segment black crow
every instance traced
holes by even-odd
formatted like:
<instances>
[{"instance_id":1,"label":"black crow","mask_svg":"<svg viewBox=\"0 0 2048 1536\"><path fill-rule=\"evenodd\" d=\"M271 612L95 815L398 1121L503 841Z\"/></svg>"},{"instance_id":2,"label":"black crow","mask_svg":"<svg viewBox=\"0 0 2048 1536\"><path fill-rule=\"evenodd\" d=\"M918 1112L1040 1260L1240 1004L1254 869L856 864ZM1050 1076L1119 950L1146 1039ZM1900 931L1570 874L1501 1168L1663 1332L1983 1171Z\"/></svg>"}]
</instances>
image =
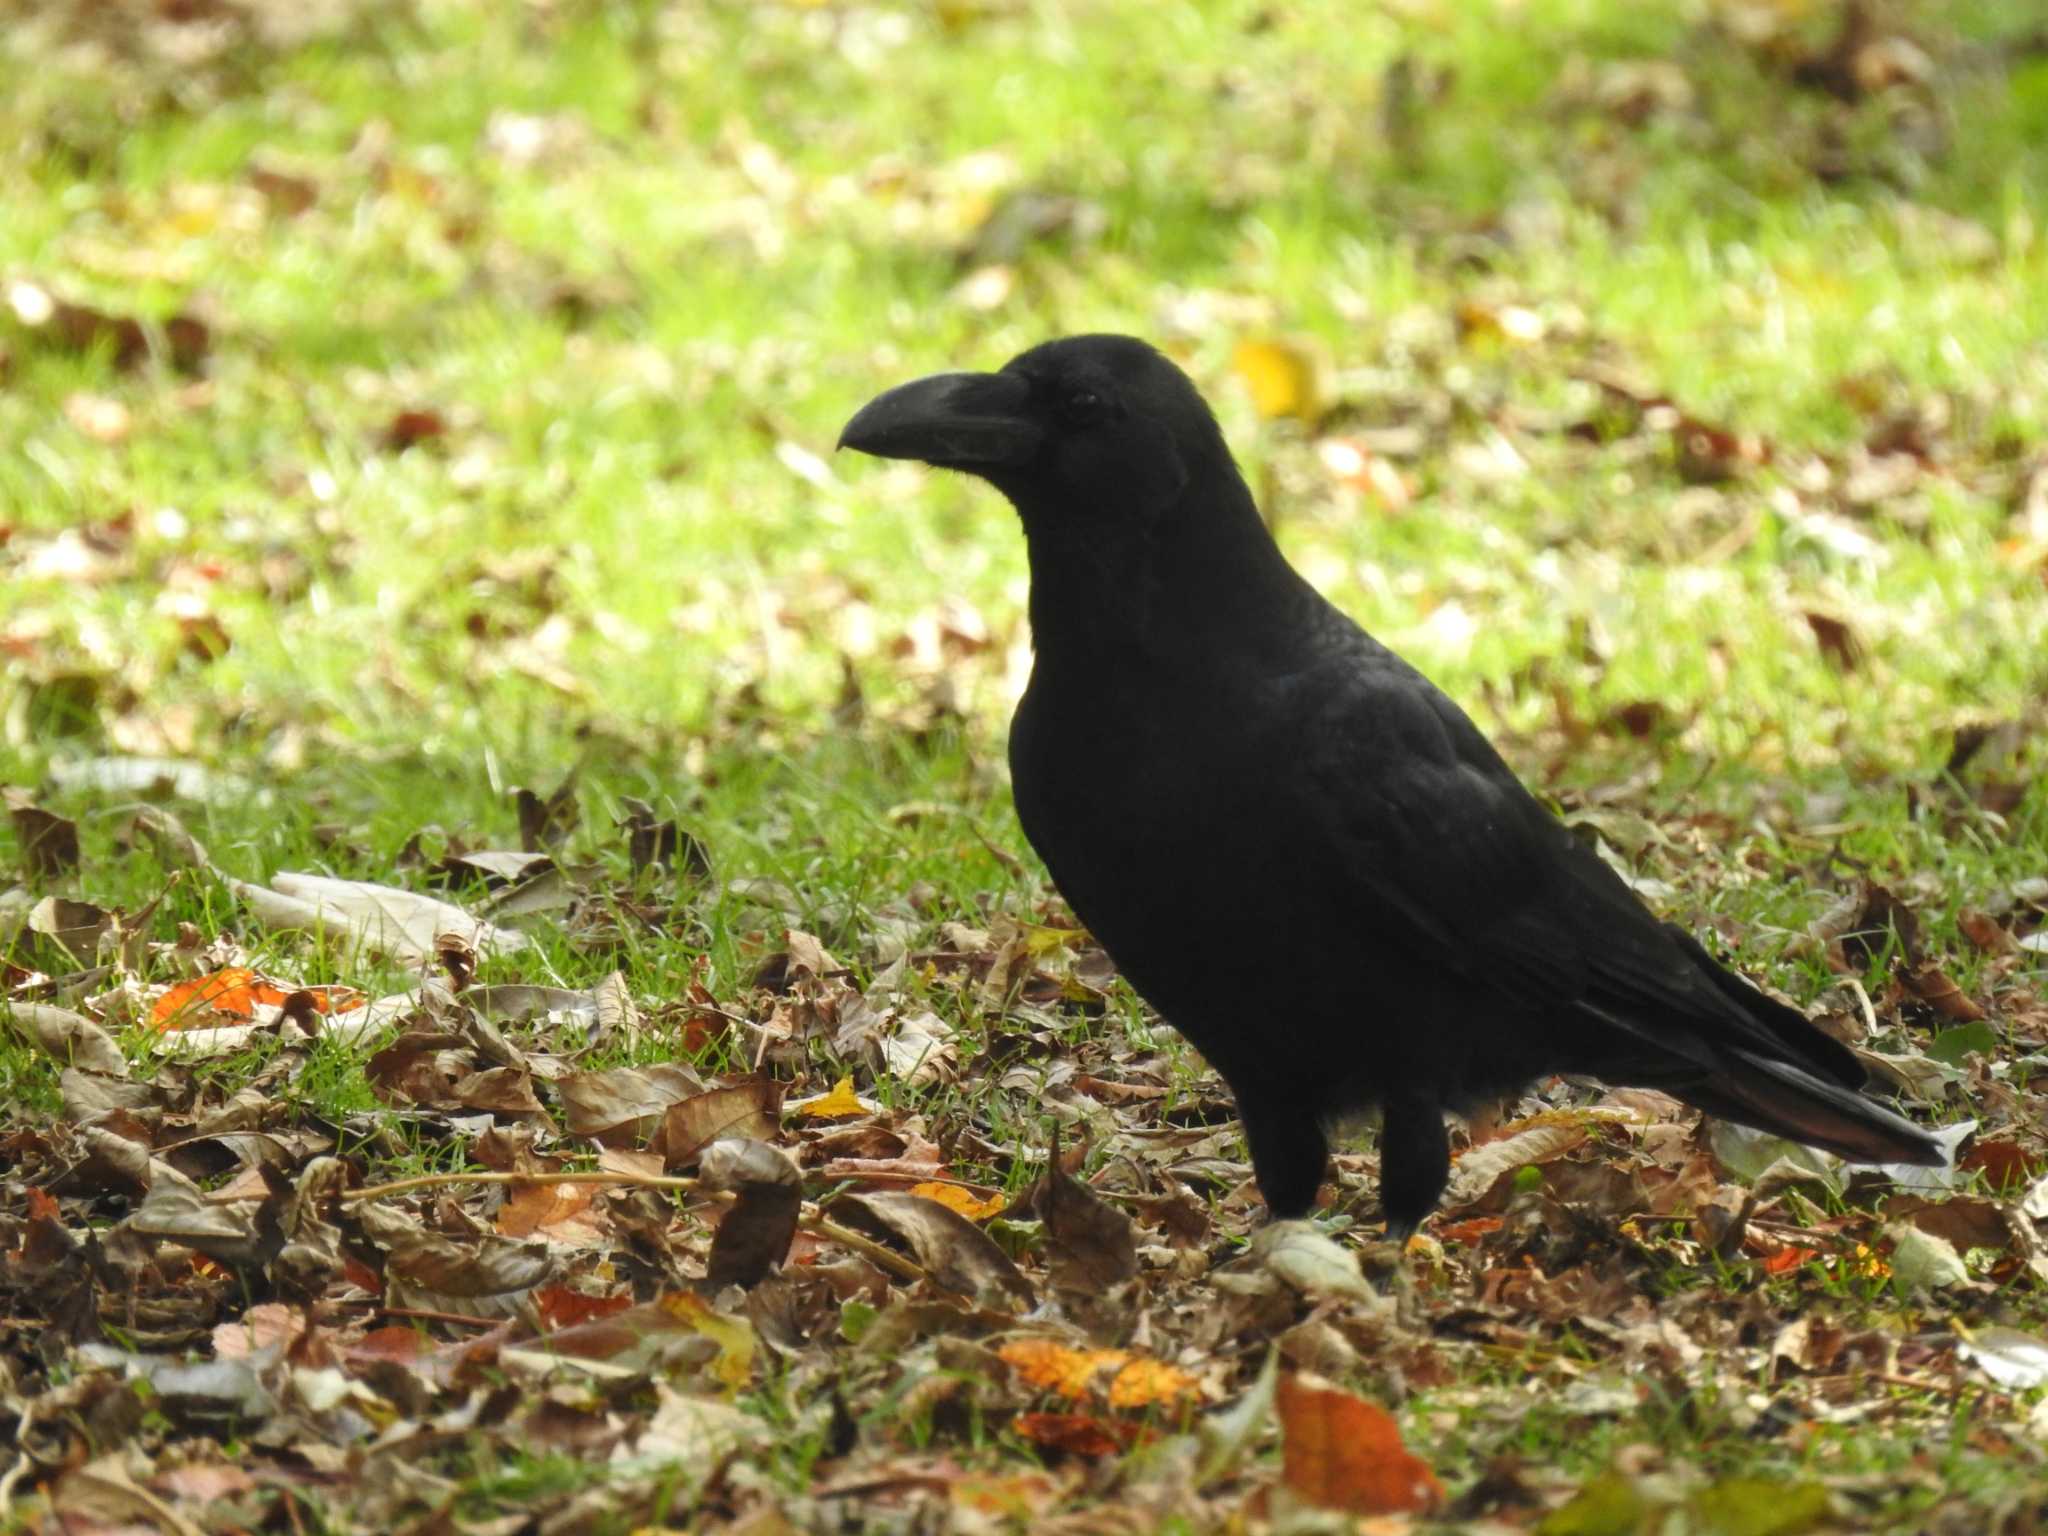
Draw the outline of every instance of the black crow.
<instances>
[{"instance_id":1,"label":"black crow","mask_svg":"<svg viewBox=\"0 0 2048 1536\"><path fill-rule=\"evenodd\" d=\"M1848 1049L1716 962L1685 930L1657 920L1618 876L1526 790L1476 726L1446 695L1320 596L1280 554L1204 400L1174 363L1135 338L1089 334L1035 346L994 374L947 373L884 392L847 423L840 446L980 475L1015 503L1028 545L1035 667L1013 722L1009 756L1020 823L1070 904L1138 991L1206 1055L1235 1092L1261 1193L1276 1216L1310 1210L1325 1171L1329 1125L1365 1107L1381 1110L1381 1206L1393 1232L1411 1232L1437 1203L1450 1169L1444 1114L1517 1090L1544 1074L1571 1073L1664 1090L1710 1113L1865 1162L1941 1164L1944 1154L1923 1130L1858 1093L1866 1075Z\"/></svg>"}]
</instances>

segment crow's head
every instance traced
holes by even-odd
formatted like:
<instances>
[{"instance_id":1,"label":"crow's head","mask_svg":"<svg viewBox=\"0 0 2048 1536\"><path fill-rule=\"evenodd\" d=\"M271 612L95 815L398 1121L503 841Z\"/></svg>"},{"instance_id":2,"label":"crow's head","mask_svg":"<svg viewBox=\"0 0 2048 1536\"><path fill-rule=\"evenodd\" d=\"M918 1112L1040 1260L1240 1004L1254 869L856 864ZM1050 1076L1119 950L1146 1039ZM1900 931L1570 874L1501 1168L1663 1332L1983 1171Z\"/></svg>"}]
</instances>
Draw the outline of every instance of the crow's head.
<instances>
[{"instance_id":1,"label":"crow's head","mask_svg":"<svg viewBox=\"0 0 2048 1536\"><path fill-rule=\"evenodd\" d=\"M1141 340L1106 333L1045 342L1013 359L997 373L943 373L889 390L866 405L846 424L839 445L882 457L911 459L979 475L1006 493L1028 522L1052 517L1100 522L1131 518L1148 521L1176 499L1196 468L1228 456L1215 421L1191 382L1172 362Z\"/></svg>"}]
</instances>

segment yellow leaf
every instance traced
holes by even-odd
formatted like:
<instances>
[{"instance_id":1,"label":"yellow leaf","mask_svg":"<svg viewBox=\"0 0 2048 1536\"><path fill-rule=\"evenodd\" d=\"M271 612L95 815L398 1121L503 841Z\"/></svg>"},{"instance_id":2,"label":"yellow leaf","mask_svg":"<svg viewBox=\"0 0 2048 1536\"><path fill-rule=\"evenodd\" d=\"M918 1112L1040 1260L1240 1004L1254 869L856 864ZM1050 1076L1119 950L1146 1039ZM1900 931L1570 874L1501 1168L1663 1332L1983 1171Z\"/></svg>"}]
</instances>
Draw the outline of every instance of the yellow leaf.
<instances>
[{"instance_id":1,"label":"yellow leaf","mask_svg":"<svg viewBox=\"0 0 2048 1536\"><path fill-rule=\"evenodd\" d=\"M1195 1393L1198 1384L1192 1376L1160 1361L1117 1349L1076 1349L1045 1337L1013 1339L998 1347L998 1354L1028 1384L1077 1401L1094 1394L1116 1409L1132 1409L1172 1402Z\"/></svg>"},{"instance_id":2,"label":"yellow leaf","mask_svg":"<svg viewBox=\"0 0 2048 1536\"><path fill-rule=\"evenodd\" d=\"M1133 1359L1119 1370L1109 1384L1107 1402L1111 1408L1128 1409L1170 1403L1193 1394L1198 1385L1194 1377L1161 1361L1143 1357Z\"/></svg>"},{"instance_id":3,"label":"yellow leaf","mask_svg":"<svg viewBox=\"0 0 2048 1536\"><path fill-rule=\"evenodd\" d=\"M716 1344L719 1352L710 1368L713 1375L729 1390L737 1391L749 1383L755 1346L753 1330L747 1320L718 1313L700 1297L691 1292L670 1292L659 1298L657 1305L672 1318Z\"/></svg>"},{"instance_id":4,"label":"yellow leaf","mask_svg":"<svg viewBox=\"0 0 2048 1536\"><path fill-rule=\"evenodd\" d=\"M943 1205L971 1221L984 1221L1006 1209L1006 1201L1000 1193L985 1200L979 1199L966 1190L954 1184L927 1182L912 1186L908 1192Z\"/></svg>"},{"instance_id":5,"label":"yellow leaf","mask_svg":"<svg viewBox=\"0 0 2048 1536\"><path fill-rule=\"evenodd\" d=\"M1311 422L1323 414L1319 360L1307 347L1287 340L1244 340L1234 348L1231 366L1246 386L1258 415L1268 420L1288 417Z\"/></svg>"},{"instance_id":6,"label":"yellow leaf","mask_svg":"<svg viewBox=\"0 0 2048 1536\"><path fill-rule=\"evenodd\" d=\"M1043 927L1032 925L1022 925L1021 936L1026 952L1034 957L1042 957L1068 947L1077 947L1087 942L1088 936L1082 929Z\"/></svg>"},{"instance_id":7,"label":"yellow leaf","mask_svg":"<svg viewBox=\"0 0 2048 1536\"><path fill-rule=\"evenodd\" d=\"M842 1118L870 1113L869 1108L863 1104L855 1093L851 1075L838 1080L830 1091L823 1096L802 1102L795 1106L797 1113L806 1118Z\"/></svg>"}]
</instances>

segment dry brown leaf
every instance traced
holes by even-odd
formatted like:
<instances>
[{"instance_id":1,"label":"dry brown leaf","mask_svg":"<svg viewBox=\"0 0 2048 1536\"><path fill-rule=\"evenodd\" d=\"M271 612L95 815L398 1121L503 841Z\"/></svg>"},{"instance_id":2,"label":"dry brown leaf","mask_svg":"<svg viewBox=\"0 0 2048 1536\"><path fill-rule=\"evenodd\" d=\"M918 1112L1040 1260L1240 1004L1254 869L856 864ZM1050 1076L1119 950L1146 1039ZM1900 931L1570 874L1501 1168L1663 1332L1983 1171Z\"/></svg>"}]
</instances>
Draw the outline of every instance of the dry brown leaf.
<instances>
[{"instance_id":1,"label":"dry brown leaf","mask_svg":"<svg viewBox=\"0 0 2048 1536\"><path fill-rule=\"evenodd\" d=\"M570 1076L555 1085L564 1105L569 1134L601 1140L638 1141L643 1123L661 1115L678 1101L705 1090L698 1075L680 1063L659 1063L645 1067L626 1067Z\"/></svg>"},{"instance_id":2,"label":"dry brown leaf","mask_svg":"<svg viewBox=\"0 0 2048 1536\"><path fill-rule=\"evenodd\" d=\"M36 1049L58 1061L105 1076L126 1079L129 1070L127 1061L109 1033L82 1015L47 1004L13 1001L0 1004L0 1020L12 1020L16 1033Z\"/></svg>"},{"instance_id":3,"label":"dry brown leaf","mask_svg":"<svg viewBox=\"0 0 2048 1536\"><path fill-rule=\"evenodd\" d=\"M738 1197L717 1224L706 1279L714 1288L732 1284L751 1289L785 1260L797 1230L801 1201L801 1175L793 1160L780 1149L758 1140L728 1139L716 1142L704 1152L700 1176L708 1188L735 1191Z\"/></svg>"},{"instance_id":4,"label":"dry brown leaf","mask_svg":"<svg viewBox=\"0 0 2048 1536\"><path fill-rule=\"evenodd\" d=\"M1554 1161L1585 1141L1589 1133L1585 1122L1561 1124L1538 1124L1468 1149L1456 1161L1442 1201L1444 1210L1471 1204L1485 1196L1501 1178L1526 1166Z\"/></svg>"},{"instance_id":5,"label":"dry brown leaf","mask_svg":"<svg viewBox=\"0 0 2048 1536\"><path fill-rule=\"evenodd\" d=\"M901 1239L935 1282L954 1293L991 1302L1003 1297L1030 1302L1034 1289L1013 1263L980 1228L947 1206L903 1192L883 1191L846 1195L830 1207L830 1213L872 1233Z\"/></svg>"},{"instance_id":6,"label":"dry brown leaf","mask_svg":"<svg viewBox=\"0 0 2048 1536\"><path fill-rule=\"evenodd\" d=\"M1084 1414L1039 1412L1019 1414L1011 1422L1012 1431L1042 1449L1072 1455L1096 1458L1117 1454L1128 1446L1133 1438L1130 1426Z\"/></svg>"},{"instance_id":7,"label":"dry brown leaf","mask_svg":"<svg viewBox=\"0 0 2048 1536\"><path fill-rule=\"evenodd\" d=\"M1129 1217L1061 1168L1056 1145L1053 1158L1032 1195L1031 1203L1044 1224L1054 1284L1063 1290L1101 1293L1129 1280L1138 1270L1135 1229Z\"/></svg>"},{"instance_id":8,"label":"dry brown leaf","mask_svg":"<svg viewBox=\"0 0 2048 1536\"><path fill-rule=\"evenodd\" d=\"M74 821L29 803L14 803L9 806L9 815L19 847L23 864L29 874L39 879L59 879L74 872L80 864L80 845L77 825Z\"/></svg>"},{"instance_id":9,"label":"dry brown leaf","mask_svg":"<svg viewBox=\"0 0 2048 1536\"><path fill-rule=\"evenodd\" d=\"M732 1138L767 1142L778 1132L779 1085L765 1077L706 1090L667 1107L648 1149L660 1154L671 1172L694 1163L704 1150L721 1139Z\"/></svg>"},{"instance_id":10,"label":"dry brown leaf","mask_svg":"<svg viewBox=\"0 0 2048 1536\"><path fill-rule=\"evenodd\" d=\"M1928 964L1902 975L1901 980L1909 991L1945 1018L1961 1022L1970 1022L1984 1019L1986 1014L1938 965Z\"/></svg>"}]
</instances>

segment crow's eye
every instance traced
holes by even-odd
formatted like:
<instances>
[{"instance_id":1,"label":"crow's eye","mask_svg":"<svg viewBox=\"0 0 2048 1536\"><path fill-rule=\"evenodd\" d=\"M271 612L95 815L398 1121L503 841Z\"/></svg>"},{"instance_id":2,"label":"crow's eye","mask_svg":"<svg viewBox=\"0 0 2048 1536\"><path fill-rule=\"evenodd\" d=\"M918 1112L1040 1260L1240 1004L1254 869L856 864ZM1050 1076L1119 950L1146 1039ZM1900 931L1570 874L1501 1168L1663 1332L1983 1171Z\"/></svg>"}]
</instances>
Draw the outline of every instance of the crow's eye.
<instances>
[{"instance_id":1,"label":"crow's eye","mask_svg":"<svg viewBox=\"0 0 2048 1536\"><path fill-rule=\"evenodd\" d=\"M1108 413L1108 404L1102 396L1093 390L1079 389L1067 393L1060 399L1059 414L1065 423L1072 426L1085 426L1103 419Z\"/></svg>"}]
</instances>

